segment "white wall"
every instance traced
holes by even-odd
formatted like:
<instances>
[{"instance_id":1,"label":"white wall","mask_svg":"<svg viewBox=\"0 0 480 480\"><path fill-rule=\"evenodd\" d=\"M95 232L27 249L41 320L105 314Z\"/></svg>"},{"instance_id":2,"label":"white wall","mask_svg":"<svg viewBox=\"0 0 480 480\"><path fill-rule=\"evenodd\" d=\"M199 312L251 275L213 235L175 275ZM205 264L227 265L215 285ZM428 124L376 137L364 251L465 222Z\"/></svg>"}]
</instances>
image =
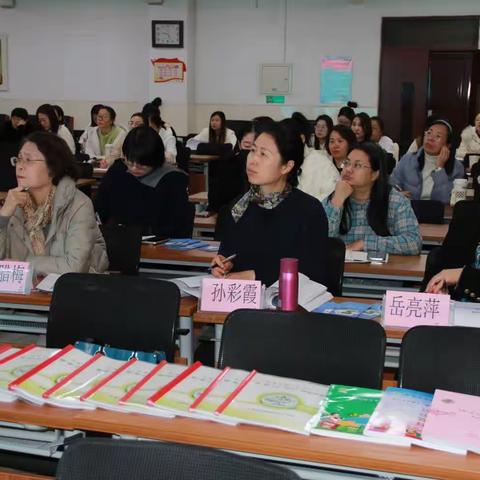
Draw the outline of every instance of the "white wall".
<instances>
[{"instance_id":1,"label":"white wall","mask_svg":"<svg viewBox=\"0 0 480 480\"><path fill-rule=\"evenodd\" d=\"M354 64L353 97L363 109L374 112L377 108L380 49L381 18L385 16L464 15L480 15L480 0L365 0L364 5L354 5L351 0L196 0L165 0L165 6L148 6L146 0L18 0L16 9L0 9L0 32L9 34L9 91L0 93L0 113L8 113L12 107L22 105L33 111L43 102L58 103L75 117L77 129L87 124L91 105L98 102L109 103L117 110L120 122L126 123L130 114L155 95L164 98L163 116L174 125L180 134L197 131L207 123L209 115L214 109L223 109L229 118L248 119L259 114L269 114L278 119L298 108L311 117L324 110L335 112L339 106L319 106L320 58L324 55L352 55ZM258 89L258 67L262 62L281 62L293 62L293 90L285 106L267 106ZM151 49L151 19L183 19L185 23L185 48L180 50ZM177 57L187 62L186 83L153 84L150 59L158 56ZM286 49L284 53L284 38L285 3L286 9Z\"/></svg>"}]
</instances>

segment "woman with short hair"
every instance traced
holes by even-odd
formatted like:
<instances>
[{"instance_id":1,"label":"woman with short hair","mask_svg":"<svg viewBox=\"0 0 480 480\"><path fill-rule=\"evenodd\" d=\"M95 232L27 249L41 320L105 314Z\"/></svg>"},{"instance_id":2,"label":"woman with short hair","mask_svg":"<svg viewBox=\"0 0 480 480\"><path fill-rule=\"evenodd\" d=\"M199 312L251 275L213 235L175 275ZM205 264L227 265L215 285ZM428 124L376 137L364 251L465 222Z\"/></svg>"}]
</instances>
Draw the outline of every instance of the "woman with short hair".
<instances>
[{"instance_id":1,"label":"woman with short hair","mask_svg":"<svg viewBox=\"0 0 480 480\"><path fill-rule=\"evenodd\" d=\"M105 243L96 223L93 207L90 199L76 188L75 181L76 175L73 157L66 143L56 135L44 132L35 132L26 138L17 157L12 157L12 162L15 166L18 186L9 191L0 212L0 258L31 262L35 274L46 275L51 273L84 272L104 272L108 266Z\"/></svg>"}]
</instances>

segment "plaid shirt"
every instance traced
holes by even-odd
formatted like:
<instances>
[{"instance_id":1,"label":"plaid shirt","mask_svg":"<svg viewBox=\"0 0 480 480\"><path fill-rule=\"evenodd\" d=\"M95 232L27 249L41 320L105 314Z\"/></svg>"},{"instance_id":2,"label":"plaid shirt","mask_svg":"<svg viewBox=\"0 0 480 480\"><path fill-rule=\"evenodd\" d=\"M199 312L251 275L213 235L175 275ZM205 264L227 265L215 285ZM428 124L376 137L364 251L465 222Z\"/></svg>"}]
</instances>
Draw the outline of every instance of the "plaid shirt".
<instances>
[{"instance_id":1,"label":"plaid shirt","mask_svg":"<svg viewBox=\"0 0 480 480\"><path fill-rule=\"evenodd\" d=\"M341 235L339 231L343 208L337 208L331 205L329 197L322 202L328 218L329 228L329 236L341 238L347 245L357 240L364 240L364 251L384 251L388 253L404 255L417 255L421 252L422 241L417 220L409 201L403 194L392 188L389 197L389 203L387 225L390 235L385 237L379 236L374 232L368 223L367 216L367 209L369 202L359 203L350 197L351 213L351 228L347 234Z\"/></svg>"}]
</instances>

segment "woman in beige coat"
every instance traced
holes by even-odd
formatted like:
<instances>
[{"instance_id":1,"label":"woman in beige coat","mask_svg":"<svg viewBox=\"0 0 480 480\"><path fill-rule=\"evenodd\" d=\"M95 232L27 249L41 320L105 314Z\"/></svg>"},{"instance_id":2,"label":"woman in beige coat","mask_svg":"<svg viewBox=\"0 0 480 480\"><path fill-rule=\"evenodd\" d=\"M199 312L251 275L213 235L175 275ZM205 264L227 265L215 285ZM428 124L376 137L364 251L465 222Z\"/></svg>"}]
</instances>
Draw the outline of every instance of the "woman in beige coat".
<instances>
[{"instance_id":1,"label":"woman in beige coat","mask_svg":"<svg viewBox=\"0 0 480 480\"><path fill-rule=\"evenodd\" d=\"M50 273L85 272L104 272L108 266L105 243L96 223L92 204L90 199L75 187L75 168L72 154L64 141L51 133L37 132L27 137L20 150L18 157L13 157L12 162L16 168L18 187L9 191L0 212L0 258L30 262L36 275L46 275Z\"/></svg>"}]
</instances>

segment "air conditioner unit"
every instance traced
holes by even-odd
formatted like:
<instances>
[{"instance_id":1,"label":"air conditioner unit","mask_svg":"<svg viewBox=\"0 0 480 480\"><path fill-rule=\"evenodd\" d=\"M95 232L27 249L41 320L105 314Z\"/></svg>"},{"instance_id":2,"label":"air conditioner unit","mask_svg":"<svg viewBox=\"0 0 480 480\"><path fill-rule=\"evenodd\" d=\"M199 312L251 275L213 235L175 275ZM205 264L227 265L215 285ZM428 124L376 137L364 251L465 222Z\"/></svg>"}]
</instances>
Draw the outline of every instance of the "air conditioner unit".
<instances>
[{"instance_id":1,"label":"air conditioner unit","mask_svg":"<svg viewBox=\"0 0 480 480\"><path fill-rule=\"evenodd\" d=\"M3 8L14 8L16 3L16 0L0 0L0 7Z\"/></svg>"}]
</instances>

